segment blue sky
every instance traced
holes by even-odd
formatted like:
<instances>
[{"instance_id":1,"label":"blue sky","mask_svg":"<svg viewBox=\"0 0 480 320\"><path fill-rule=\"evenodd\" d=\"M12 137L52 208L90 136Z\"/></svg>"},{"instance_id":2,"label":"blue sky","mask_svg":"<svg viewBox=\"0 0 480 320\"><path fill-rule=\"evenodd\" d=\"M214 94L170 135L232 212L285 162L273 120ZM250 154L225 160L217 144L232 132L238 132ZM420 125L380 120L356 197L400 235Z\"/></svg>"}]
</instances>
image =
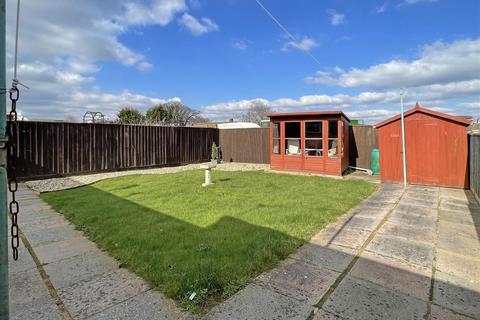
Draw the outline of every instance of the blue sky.
<instances>
[{"instance_id":1,"label":"blue sky","mask_svg":"<svg viewBox=\"0 0 480 320\"><path fill-rule=\"evenodd\" d=\"M22 2L19 79L32 88L22 93L20 107L27 118L80 118L86 110L100 111L112 118L121 106L133 106L143 110L158 102L177 99L216 121L238 116L254 104L265 104L277 111L296 111L341 109L353 117L375 122L394 114L398 108L398 90L401 85L406 87L407 104L413 107L415 101L444 112L480 117L480 1L414 0L366 1L326 1L310 0L288 1L262 0L263 5L285 26L295 39L291 40L254 0L208 1L204 0L94 1L52 0L47 3ZM14 1L8 0L8 42L12 48Z\"/></svg>"}]
</instances>

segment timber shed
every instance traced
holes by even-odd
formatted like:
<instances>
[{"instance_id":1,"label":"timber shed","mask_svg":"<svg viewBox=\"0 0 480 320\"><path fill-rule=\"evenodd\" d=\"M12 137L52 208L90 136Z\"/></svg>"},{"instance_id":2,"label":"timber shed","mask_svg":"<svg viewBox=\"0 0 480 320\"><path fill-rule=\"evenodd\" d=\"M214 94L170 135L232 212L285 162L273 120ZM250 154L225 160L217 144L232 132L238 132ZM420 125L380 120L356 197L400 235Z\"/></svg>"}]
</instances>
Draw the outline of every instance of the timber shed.
<instances>
[{"instance_id":1,"label":"timber shed","mask_svg":"<svg viewBox=\"0 0 480 320\"><path fill-rule=\"evenodd\" d=\"M282 113L269 115L270 119L270 165L272 170L297 171L340 176L348 166L348 134L349 118L341 111L325 111L320 112Z\"/></svg>"},{"instance_id":2,"label":"timber shed","mask_svg":"<svg viewBox=\"0 0 480 320\"><path fill-rule=\"evenodd\" d=\"M417 103L415 107L405 112L405 138L407 183L412 184L460 188L468 188L468 142L467 131L470 121L463 117L450 115L423 108ZM385 182L403 182L402 140L401 127L401 116L397 115L375 125L378 131L380 158L380 179Z\"/></svg>"}]
</instances>

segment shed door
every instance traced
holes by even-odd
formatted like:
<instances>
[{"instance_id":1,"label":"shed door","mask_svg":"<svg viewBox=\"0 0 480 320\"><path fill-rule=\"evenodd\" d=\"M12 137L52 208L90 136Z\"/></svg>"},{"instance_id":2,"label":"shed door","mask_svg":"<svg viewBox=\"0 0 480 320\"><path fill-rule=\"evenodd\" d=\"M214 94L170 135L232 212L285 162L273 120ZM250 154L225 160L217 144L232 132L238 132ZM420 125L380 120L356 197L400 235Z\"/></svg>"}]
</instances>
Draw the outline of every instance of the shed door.
<instances>
[{"instance_id":1,"label":"shed door","mask_svg":"<svg viewBox=\"0 0 480 320\"><path fill-rule=\"evenodd\" d=\"M437 120L425 118L427 119L411 119L406 123L407 173L408 182L412 184L423 184L436 186L440 184L440 166L441 157L447 157L448 155L441 155L439 146L441 145L441 131Z\"/></svg>"}]
</instances>

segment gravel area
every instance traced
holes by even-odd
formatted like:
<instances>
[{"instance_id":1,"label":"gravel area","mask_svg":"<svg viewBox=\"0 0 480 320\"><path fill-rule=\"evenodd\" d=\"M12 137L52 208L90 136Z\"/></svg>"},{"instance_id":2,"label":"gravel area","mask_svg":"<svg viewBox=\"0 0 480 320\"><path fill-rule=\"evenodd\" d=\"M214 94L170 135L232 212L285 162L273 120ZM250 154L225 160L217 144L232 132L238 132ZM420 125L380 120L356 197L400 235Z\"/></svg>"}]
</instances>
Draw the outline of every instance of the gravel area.
<instances>
[{"instance_id":1,"label":"gravel area","mask_svg":"<svg viewBox=\"0 0 480 320\"><path fill-rule=\"evenodd\" d=\"M25 184L31 189L38 192L45 192L62 190L74 188L94 183L101 180L123 176L141 174L162 174L179 172L189 170L195 170L202 169L202 166L210 163L200 163L196 164L191 164L182 166L147 169L110 172L76 176L27 181ZM217 166L217 170L234 171L269 171L269 164L228 163L222 163Z\"/></svg>"}]
</instances>

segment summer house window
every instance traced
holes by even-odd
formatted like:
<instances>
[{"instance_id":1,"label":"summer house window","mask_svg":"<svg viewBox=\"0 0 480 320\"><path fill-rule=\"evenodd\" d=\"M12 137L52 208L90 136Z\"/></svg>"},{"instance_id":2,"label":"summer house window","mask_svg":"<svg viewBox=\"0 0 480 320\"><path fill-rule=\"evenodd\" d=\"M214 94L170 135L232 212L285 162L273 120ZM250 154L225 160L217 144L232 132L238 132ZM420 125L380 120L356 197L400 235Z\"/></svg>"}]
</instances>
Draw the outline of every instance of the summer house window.
<instances>
[{"instance_id":1,"label":"summer house window","mask_svg":"<svg viewBox=\"0 0 480 320\"><path fill-rule=\"evenodd\" d=\"M285 122L285 155L301 155L301 122Z\"/></svg>"},{"instance_id":2,"label":"summer house window","mask_svg":"<svg viewBox=\"0 0 480 320\"><path fill-rule=\"evenodd\" d=\"M280 154L280 123L276 122L275 121L272 125L273 132L273 136L272 153L275 154Z\"/></svg>"},{"instance_id":3,"label":"summer house window","mask_svg":"<svg viewBox=\"0 0 480 320\"><path fill-rule=\"evenodd\" d=\"M313 122L309 121L305 123L305 156L323 156L323 125L321 121L317 121Z\"/></svg>"},{"instance_id":4,"label":"summer house window","mask_svg":"<svg viewBox=\"0 0 480 320\"><path fill-rule=\"evenodd\" d=\"M338 155L338 124L337 120L331 120L329 121L328 122L328 157L337 157Z\"/></svg>"}]
</instances>

